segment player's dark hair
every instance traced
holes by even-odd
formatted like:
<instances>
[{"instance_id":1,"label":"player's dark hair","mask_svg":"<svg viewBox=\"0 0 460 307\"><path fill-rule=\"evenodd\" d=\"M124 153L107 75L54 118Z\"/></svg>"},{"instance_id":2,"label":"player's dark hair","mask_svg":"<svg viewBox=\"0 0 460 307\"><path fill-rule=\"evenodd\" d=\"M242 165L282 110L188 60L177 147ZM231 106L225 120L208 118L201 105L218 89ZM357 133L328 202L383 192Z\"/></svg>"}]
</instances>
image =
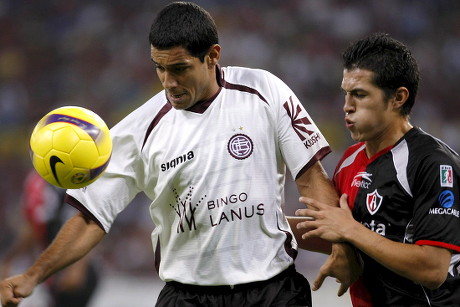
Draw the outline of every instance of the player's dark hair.
<instances>
[{"instance_id":1,"label":"player's dark hair","mask_svg":"<svg viewBox=\"0 0 460 307\"><path fill-rule=\"evenodd\" d=\"M392 38L388 34L380 33L376 33L353 43L342 53L344 69L351 70L357 68L365 69L374 72L374 84L384 91L386 98L390 98L399 87L406 87L409 92L409 97L401 109L401 115L409 115L414 104L420 76L418 66L409 49L402 43Z\"/></svg>"},{"instance_id":2,"label":"player's dark hair","mask_svg":"<svg viewBox=\"0 0 460 307\"><path fill-rule=\"evenodd\" d=\"M149 42L154 48L162 50L169 49L175 47L183 47L193 56L199 58L201 62L204 62L204 57L211 46L218 43L218 39L217 28L213 19L208 12L196 4L189 2L175 2L168 5L163 9L159 13L155 19L151 27L149 37Z\"/></svg>"}]
</instances>

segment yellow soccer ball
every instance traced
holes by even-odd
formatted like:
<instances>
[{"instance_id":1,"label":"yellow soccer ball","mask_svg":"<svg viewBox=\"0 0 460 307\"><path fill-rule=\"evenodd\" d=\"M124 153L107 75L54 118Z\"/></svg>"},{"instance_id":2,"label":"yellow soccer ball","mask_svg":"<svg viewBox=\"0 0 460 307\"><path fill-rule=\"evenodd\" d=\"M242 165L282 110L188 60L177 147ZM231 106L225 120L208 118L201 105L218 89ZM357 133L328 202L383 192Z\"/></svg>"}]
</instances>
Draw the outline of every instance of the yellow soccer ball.
<instances>
[{"instance_id":1,"label":"yellow soccer ball","mask_svg":"<svg viewBox=\"0 0 460 307\"><path fill-rule=\"evenodd\" d=\"M33 131L30 140L30 147L32 162L38 173L48 182L56 186L67 189L75 189L85 187L100 177L105 170L109 163L112 151L112 142L109 130L103 119L91 110L75 106L64 106L56 109L48 113L38 122Z\"/></svg>"}]
</instances>

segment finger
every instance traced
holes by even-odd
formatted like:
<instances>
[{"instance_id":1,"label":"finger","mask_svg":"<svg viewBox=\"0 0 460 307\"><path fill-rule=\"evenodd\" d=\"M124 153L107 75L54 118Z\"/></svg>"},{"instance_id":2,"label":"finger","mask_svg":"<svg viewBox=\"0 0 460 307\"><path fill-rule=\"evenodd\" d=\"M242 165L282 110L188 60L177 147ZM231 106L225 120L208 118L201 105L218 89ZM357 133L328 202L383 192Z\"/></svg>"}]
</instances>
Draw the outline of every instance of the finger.
<instances>
[{"instance_id":1,"label":"finger","mask_svg":"<svg viewBox=\"0 0 460 307\"><path fill-rule=\"evenodd\" d=\"M315 230L312 230L310 226L308 230L308 231L301 235L302 239L306 240L317 236L319 237L320 236L316 234Z\"/></svg>"},{"instance_id":2,"label":"finger","mask_svg":"<svg viewBox=\"0 0 460 307\"><path fill-rule=\"evenodd\" d=\"M304 204L310 208L315 208L315 209L319 208L319 206L317 202L313 199L308 197L302 196L299 199L300 202Z\"/></svg>"},{"instance_id":3,"label":"finger","mask_svg":"<svg viewBox=\"0 0 460 307\"><path fill-rule=\"evenodd\" d=\"M348 287L342 283L341 283L337 294L339 297L346 293L348 289Z\"/></svg>"},{"instance_id":4,"label":"finger","mask_svg":"<svg viewBox=\"0 0 460 307\"><path fill-rule=\"evenodd\" d=\"M297 216L308 217L313 218L315 214L316 216L316 211L309 209L298 209L295 211L295 215Z\"/></svg>"},{"instance_id":5,"label":"finger","mask_svg":"<svg viewBox=\"0 0 460 307\"><path fill-rule=\"evenodd\" d=\"M3 304L0 306L11 307L15 307L19 305L22 300L22 298L11 298L7 300L0 302Z\"/></svg>"},{"instance_id":6,"label":"finger","mask_svg":"<svg viewBox=\"0 0 460 307\"><path fill-rule=\"evenodd\" d=\"M320 269L320 271L318 275L313 283L312 288L313 291L317 291L322 285L324 281L327 276L328 275L323 274Z\"/></svg>"}]
</instances>

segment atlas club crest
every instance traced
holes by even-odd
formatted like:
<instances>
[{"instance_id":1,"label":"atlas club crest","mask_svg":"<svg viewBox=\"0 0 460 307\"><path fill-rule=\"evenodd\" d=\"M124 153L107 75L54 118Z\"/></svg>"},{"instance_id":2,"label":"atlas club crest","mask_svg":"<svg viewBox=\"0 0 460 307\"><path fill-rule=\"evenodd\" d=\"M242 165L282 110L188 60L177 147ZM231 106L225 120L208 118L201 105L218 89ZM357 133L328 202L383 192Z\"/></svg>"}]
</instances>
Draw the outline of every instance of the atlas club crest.
<instances>
[{"instance_id":1,"label":"atlas club crest","mask_svg":"<svg viewBox=\"0 0 460 307\"><path fill-rule=\"evenodd\" d=\"M368 193L366 199L366 205L368 210L371 215L374 215L379 209L381 205L383 198L378 192L379 191L375 190L371 193Z\"/></svg>"}]
</instances>

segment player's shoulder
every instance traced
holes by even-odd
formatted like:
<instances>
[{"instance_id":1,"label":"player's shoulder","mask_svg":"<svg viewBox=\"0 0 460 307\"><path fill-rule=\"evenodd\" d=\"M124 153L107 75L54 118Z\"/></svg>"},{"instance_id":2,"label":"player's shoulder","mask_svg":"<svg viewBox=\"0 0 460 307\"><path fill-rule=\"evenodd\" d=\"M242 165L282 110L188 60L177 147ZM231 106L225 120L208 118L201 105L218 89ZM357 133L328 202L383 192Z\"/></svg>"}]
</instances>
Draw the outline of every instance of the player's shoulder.
<instances>
[{"instance_id":1,"label":"player's shoulder","mask_svg":"<svg viewBox=\"0 0 460 307\"><path fill-rule=\"evenodd\" d=\"M344 152L340 161L343 161L357 155L357 154L365 149L365 143L363 142L359 142L349 146Z\"/></svg>"},{"instance_id":2,"label":"player's shoulder","mask_svg":"<svg viewBox=\"0 0 460 307\"><path fill-rule=\"evenodd\" d=\"M268 87L275 83L283 83L279 78L272 73L266 70L257 68L253 68L234 66L227 66L221 68L222 76L222 80L229 83L234 84L238 84L247 86L253 88L263 88Z\"/></svg>"},{"instance_id":3,"label":"player's shoulder","mask_svg":"<svg viewBox=\"0 0 460 307\"><path fill-rule=\"evenodd\" d=\"M165 110L170 105L167 101L165 94L163 90L140 105L129 111L113 128L119 130L121 129L126 130L134 129L139 131L139 127L148 126L155 117L155 116L161 112L165 112Z\"/></svg>"},{"instance_id":4,"label":"player's shoulder","mask_svg":"<svg viewBox=\"0 0 460 307\"><path fill-rule=\"evenodd\" d=\"M428 133L419 128L415 127L407 133L404 139L407 143L410 153L411 159L421 161L436 161L448 159L449 160L454 160L458 163L460 160L459 155L443 141Z\"/></svg>"},{"instance_id":5,"label":"player's shoulder","mask_svg":"<svg viewBox=\"0 0 460 307\"><path fill-rule=\"evenodd\" d=\"M365 148L365 143L363 142L358 142L348 147L344 152L342 156L337 164L334 172L334 176L336 176L343 169L353 165L354 164L359 153L363 151Z\"/></svg>"},{"instance_id":6,"label":"player's shoulder","mask_svg":"<svg viewBox=\"0 0 460 307\"><path fill-rule=\"evenodd\" d=\"M292 90L279 78L270 72L262 69L241 67L232 66L221 68L221 84L224 88L231 89L244 89L245 91L258 94L262 99L270 105L275 102L284 102L289 96L293 96Z\"/></svg>"},{"instance_id":7,"label":"player's shoulder","mask_svg":"<svg viewBox=\"0 0 460 307\"><path fill-rule=\"evenodd\" d=\"M228 80L234 80L243 79L246 77L259 77L274 76L273 74L266 70L257 68L253 68L237 66L227 66L223 67L219 67L223 73L223 79Z\"/></svg>"}]
</instances>

